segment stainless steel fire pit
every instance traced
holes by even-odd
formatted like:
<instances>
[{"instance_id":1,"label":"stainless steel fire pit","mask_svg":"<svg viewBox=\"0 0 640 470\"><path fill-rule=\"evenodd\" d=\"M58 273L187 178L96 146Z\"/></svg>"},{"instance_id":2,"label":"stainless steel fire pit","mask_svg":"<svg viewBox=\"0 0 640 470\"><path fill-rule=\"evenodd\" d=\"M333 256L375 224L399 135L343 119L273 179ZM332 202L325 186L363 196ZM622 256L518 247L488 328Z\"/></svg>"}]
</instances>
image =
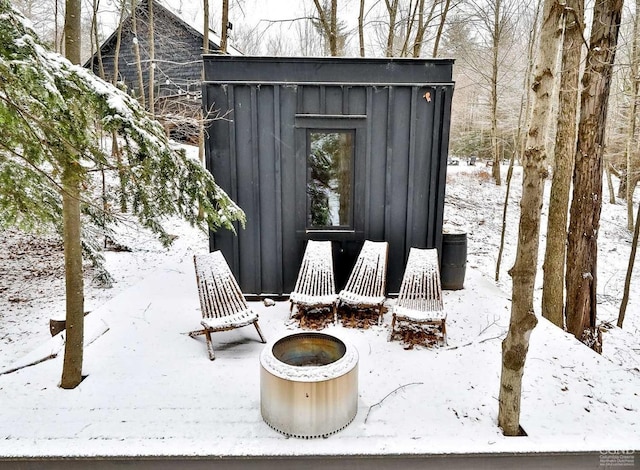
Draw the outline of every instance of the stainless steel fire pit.
<instances>
[{"instance_id":1,"label":"stainless steel fire pit","mask_svg":"<svg viewBox=\"0 0 640 470\"><path fill-rule=\"evenodd\" d=\"M286 435L305 438L322 437L332 434L346 427L354 418L357 412L358 388L358 353L354 347L336 337L321 333L309 332L286 336L264 348L260 358L261 366L261 412L266 423L276 430Z\"/></svg>"}]
</instances>

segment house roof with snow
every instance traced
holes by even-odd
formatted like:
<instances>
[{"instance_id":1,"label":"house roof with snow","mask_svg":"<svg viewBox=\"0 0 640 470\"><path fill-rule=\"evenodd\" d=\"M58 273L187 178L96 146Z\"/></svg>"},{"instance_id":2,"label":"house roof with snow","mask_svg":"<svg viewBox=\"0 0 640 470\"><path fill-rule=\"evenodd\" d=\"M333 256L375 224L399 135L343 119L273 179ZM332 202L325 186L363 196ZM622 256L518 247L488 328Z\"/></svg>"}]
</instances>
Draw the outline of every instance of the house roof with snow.
<instances>
[{"instance_id":1,"label":"house roof with snow","mask_svg":"<svg viewBox=\"0 0 640 470\"><path fill-rule=\"evenodd\" d=\"M202 66L203 26L202 15L177 10L165 2L154 0L154 55L156 96L168 96L192 94L199 107L199 93ZM118 80L126 84L132 95L138 96L142 93L138 84L138 73L135 46L138 45L142 76L146 94L148 94L149 69L152 63L149 36L149 25L148 2L144 0L137 5L135 12L136 26L134 35L133 15L129 15L123 20L118 58ZM112 80L115 68L115 55L118 37L117 27L99 48L106 80ZM209 51L219 51L220 37L215 31L209 30ZM86 62L85 66L93 69L96 74L101 74L97 52ZM240 51L229 45L228 54L239 55Z\"/></svg>"}]
</instances>

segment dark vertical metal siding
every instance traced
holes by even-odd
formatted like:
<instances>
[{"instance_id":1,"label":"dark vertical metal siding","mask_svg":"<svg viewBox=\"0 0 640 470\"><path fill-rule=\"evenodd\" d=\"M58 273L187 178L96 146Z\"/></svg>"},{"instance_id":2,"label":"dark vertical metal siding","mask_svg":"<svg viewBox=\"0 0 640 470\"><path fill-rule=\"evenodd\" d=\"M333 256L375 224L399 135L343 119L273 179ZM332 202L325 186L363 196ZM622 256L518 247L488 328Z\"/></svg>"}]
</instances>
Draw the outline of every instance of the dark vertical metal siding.
<instances>
[{"instance_id":1,"label":"dark vertical metal siding","mask_svg":"<svg viewBox=\"0 0 640 470\"><path fill-rule=\"evenodd\" d=\"M280 261L283 274L283 286L277 292L289 292L295 284L304 243L296 237L295 211L291 206L296 197L295 192L295 115L291 111L296 108L297 86L293 85L280 86L280 136L282 177L281 181L282 209L282 257Z\"/></svg>"},{"instance_id":2,"label":"dark vertical metal siding","mask_svg":"<svg viewBox=\"0 0 640 470\"><path fill-rule=\"evenodd\" d=\"M371 92L371 104L367 114L369 137L371 141L370 151L367 156L368 175L367 200L369 206L366 215L368 229L367 233L374 239L385 239L385 227L391 222L384 216L389 213L385 211L388 187L386 180L391 171L389 155L391 151L388 145L388 116L390 87L374 87Z\"/></svg>"},{"instance_id":3,"label":"dark vertical metal siding","mask_svg":"<svg viewBox=\"0 0 640 470\"><path fill-rule=\"evenodd\" d=\"M204 92L205 106L219 109L226 119L213 121L208 133L207 162L217 181L243 209L247 216L246 228L238 230L238 236L224 230L211 235L211 248L223 250L245 293L286 294L294 287L307 236L300 232L300 220L305 220L306 214L295 214L306 206L295 201L303 197L306 178L306 132L304 126L296 128L296 116L359 116L359 148L356 158L356 186L362 200L360 217L363 234L360 238L334 241L334 256L340 269L346 271L357 254L364 239L387 240L390 244L388 280L388 291L397 292L410 246L440 247L452 83L439 84L393 83L376 84L346 83L343 76L336 76L336 83L290 83L271 76L265 80L231 80L206 84ZM336 272L338 285L346 279L348 272ZM215 74L205 58L205 69L210 76ZM253 71L240 68L238 73L252 76ZM307 72L297 68L296 73L307 78ZM317 74L329 73L322 67ZM358 74L366 77L366 69ZM430 100L424 98L428 91Z\"/></svg>"},{"instance_id":4,"label":"dark vertical metal siding","mask_svg":"<svg viewBox=\"0 0 640 470\"><path fill-rule=\"evenodd\" d=\"M389 241L389 258L388 265L389 287L395 291L398 287L396 281L397 275L402 273L406 248L406 241L407 211L409 204L407 197L407 190L411 184L411 176L409 172L410 125L409 120L413 104L411 100L411 87L393 87L389 102L388 145L389 149L387 166L388 170L387 181L387 203L386 207L389 222L385 228L385 239Z\"/></svg>"},{"instance_id":5,"label":"dark vertical metal siding","mask_svg":"<svg viewBox=\"0 0 640 470\"><path fill-rule=\"evenodd\" d=\"M258 111L255 115L265 116L257 122L258 132L258 145L255 151L259 158L260 167L258 185L255 189L259 197L260 213L266 215L260 219L259 235L258 242L260 246L260 266L261 292L278 292L282 285L280 263L281 257L278 253L278 243L281 208L278 207L277 195L280 191L281 183L276 175L279 170L279 162L276 158L275 150L276 138L275 109L279 109L279 105L275 99L273 86L263 86L256 89Z\"/></svg>"},{"instance_id":6,"label":"dark vertical metal siding","mask_svg":"<svg viewBox=\"0 0 640 470\"><path fill-rule=\"evenodd\" d=\"M429 197L429 191L432 185L437 182L432 179L431 163L433 159L429 143L433 133L432 127L434 111L433 103L429 103L424 97L427 92L433 94L433 89L426 87L416 87L413 91L413 100L415 104L412 113L412 133L422 134L422 138L413 140L412 159L410 171L413 179L413 183L407 197L411 202L411 219L407 226L407 245L424 248L430 246L428 240L429 228L432 224L431 217L433 211Z\"/></svg>"}]
</instances>

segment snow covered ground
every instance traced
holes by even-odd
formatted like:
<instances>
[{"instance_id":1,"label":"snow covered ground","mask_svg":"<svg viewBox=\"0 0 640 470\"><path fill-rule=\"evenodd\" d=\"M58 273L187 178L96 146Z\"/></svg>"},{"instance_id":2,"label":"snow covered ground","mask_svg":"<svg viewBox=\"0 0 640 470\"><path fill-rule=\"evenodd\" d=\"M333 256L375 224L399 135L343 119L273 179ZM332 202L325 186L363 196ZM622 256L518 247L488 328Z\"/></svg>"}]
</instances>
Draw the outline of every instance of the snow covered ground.
<instances>
[{"instance_id":1,"label":"snow covered ground","mask_svg":"<svg viewBox=\"0 0 640 470\"><path fill-rule=\"evenodd\" d=\"M640 450L640 349L637 338L640 325L640 268L636 267L633 289L623 331L613 326L604 335L604 354L599 356L541 318L532 335L524 382L521 423L528 437L505 438L496 426L501 340L506 332L510 309L510 281L506 273L514 260L520 180L519 170L513 187L505 254L499 284L493 282L505 187L496 188L480 167L449 167L445 223L467 231L469 247L465 290L446 291L448 347L405 350L399 342L386 342L390 319L387 313L382 326L360 331L332 325L326 331L353 343L359 351L359 411L353 423L333 437L310 440L288 439L269 428L260 417L258 356L263 347L252 327L213 335L218 359L209 362L203 337L192 339L185 333L199 327L199 309L191 255L207 251L206 235L174 221L175 245L167 252L147 234L128 228L119 241L135 249L131 252L107 252L107 265L117 281L113 289L101 290L88 282L86 329L85 373L89 376L74 391L57 388L62 367L61 356L0 376L0 457L23 456L266 455L453 454L466 453ZM10 247L0 257L0 370L8 370L50 355L61 347L61 341L48 335L48 318L59 317L64 308L60 250L53 239L39 238L29 241L16 233L4 233L3 246ZM599 286L600 320L615 324L632 236L625 230L625 206L604 204L600 240ZM270 342L297 329L288 319L288 303L279 301L273 308L255 302L263 331Z\"/></svg>"}]
</instances>

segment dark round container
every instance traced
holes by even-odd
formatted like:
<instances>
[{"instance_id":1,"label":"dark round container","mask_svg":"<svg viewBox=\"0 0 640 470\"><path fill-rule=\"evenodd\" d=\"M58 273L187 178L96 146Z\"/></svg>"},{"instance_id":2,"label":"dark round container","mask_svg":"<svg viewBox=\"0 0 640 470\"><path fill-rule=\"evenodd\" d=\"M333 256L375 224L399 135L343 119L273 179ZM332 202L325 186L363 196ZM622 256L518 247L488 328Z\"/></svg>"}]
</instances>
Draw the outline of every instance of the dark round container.
<instances>
[{"instance_id":1,"label":"dark round container","mask_svg":"<svg viewBox=\"0 0 640 470\"><path fill-rule=\"evenodd\" d=\"M442 289L449 290L456 290L463 289L466 268L467 252L467 233L443 233L442 245L441 268L441 283Z\"/></svg>"}]
</instances>

